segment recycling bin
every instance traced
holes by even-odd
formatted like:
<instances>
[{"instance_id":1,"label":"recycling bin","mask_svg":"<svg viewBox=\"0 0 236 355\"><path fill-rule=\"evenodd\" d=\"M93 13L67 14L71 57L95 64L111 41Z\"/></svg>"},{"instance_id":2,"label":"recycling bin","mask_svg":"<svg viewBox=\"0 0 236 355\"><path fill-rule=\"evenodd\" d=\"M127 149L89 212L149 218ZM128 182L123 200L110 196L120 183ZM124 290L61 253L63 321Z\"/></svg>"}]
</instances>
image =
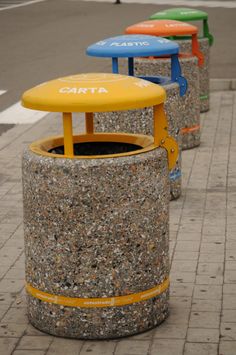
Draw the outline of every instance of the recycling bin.
<instances>
[{"instance_id":1,"label":"recycling bin","mask_svg":"<svg viewBox=\"0 0 236 355\"><path fill-rule=\"evenodd\" d=\"M182 135L182 149L188 149L196 147L200 144L200 109L199 86L199 66L203 65L203 56L199 49L197 37L198 28L183 22L171 20L150 20L148 21L141 22L128 27L125 32L128 34L142 34L166 37L177 35L188 35L192 36L192 52L187 54L179 53L179 60L183 75L187 79L188 85L186 94L180 98L183 106L182 115L182 122L183 124L181 129ZM161 58L157 58L141 58L135 59L135 63L136 75L157 75L160 73L165 76L170 75L171 67L171 63L170 59L165 57Z\"/></svg>"},{"instance_id":2,"label":"recycling bin","mask_svg":"<svg viewBox=\"0 0 236 355\"><path fill-rule=\"evenodd\" d=\"M120 73L119 60L126 59L128 63L126 67L127 71L130 76L134 76L134 57L147 57L154 56L159 57L164 55L169 57L171 61L171 77L155 76L142 77L142 78L162 86L166 90L167 98L164 107L167 116L169 135L175 138L179 146L179 156L176 164L169 174L170 184L170 199L177 199L181 194L181 130L182 122L181 122L183 106L179 98L185 94L187 87L187 83L181 74L181 68L178 59L179 46L175 42L153 36L137 35L125 35L104 39L89 46L86 51L89 56L112 58L112 69L113 73ZM95 126L98 131L128 132L146 134L153 134L153 113L152 108L145 108L141 110L99 113L95 115Z\"/></svg>"},{"instance_id":3,"label":"recycling bin","mask_svg":"<svg viewBox=\"0 0 236 355\"><path fill-rule=\"evenodd\" d=\"M213 43L214 39L212 35L209 31L208 20L208 14L205 12L197 9L189 8L171 8L158 12L154 13L150 18L150 20L157 20L164 19L177 20L187 22L198 21L202 21L202 34L200 34L198 39L201 52L204 54L204 63L199 69L200 93L200 111L205 112L209 110L209 96L210 94L209 89L210 73L209 75L210 53L210 47ZM187 36L178 36L173 38L179 43L180 47L180 51L184 53L191 51L191 39Z\"/></svg>"},{"instance_id":4,"label":"recycling bin","mask_svg":"<svg viewBox=\"0 0 236 355\"><path fill-rule=\"evenodd\" d=\"M27 306L29 320L37 328L44 332L59 336L86 339L101 339L121 337L141 332L151 328L162 322L168 314L169 274L168 245L168 215L169 195L168 172L175 164L178 153L178 146L174 139L168 136L166 116L162 107L166 97L164 88L141 79L117 74L98 74L72 75L47 82L25 92L22 98L23 106L31 109L63 113L64 135L44 138L31 144L25 151L23 157L23 189ZM98 133L94 131L93 116L95 112L126 110L145 107L153 107L154 136L125 133ZM86 133L73 135L72 112L85 112Z\"/></svg>"}]
</instances>

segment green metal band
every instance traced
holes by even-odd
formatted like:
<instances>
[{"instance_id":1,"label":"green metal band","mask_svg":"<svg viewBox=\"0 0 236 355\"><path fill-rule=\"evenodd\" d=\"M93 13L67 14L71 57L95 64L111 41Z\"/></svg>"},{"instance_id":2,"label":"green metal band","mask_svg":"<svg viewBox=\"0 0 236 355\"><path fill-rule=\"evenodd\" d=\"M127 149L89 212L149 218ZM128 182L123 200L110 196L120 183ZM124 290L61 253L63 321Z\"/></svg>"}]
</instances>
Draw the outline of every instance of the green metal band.
<instances>
[{"instance_id":1,"label":"green metal band","mask_svg":"<svg viewBox=\"0 0 236 355\"><path fill-rule=\"evenodd\" d=\"M207 95L202 95L200 96L200 100L205 100L209 98L209 95L205 94Z\"/></svg>"}]
</instances>

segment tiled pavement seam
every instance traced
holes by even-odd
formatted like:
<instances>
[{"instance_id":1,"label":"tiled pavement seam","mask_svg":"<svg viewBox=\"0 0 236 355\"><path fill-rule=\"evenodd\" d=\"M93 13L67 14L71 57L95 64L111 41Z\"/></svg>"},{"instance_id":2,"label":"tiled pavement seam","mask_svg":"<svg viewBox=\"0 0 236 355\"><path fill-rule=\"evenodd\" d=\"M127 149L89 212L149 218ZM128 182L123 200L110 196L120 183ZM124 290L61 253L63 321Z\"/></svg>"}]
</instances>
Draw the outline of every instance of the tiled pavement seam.
<instances>
[{"instance_id":1,"label":"tiled pavement seam","mask_svg":"<svg viewBox=\"0 0 236 355\"><path fill-rule=\"evenodd\" d=\"M28 324L23 288L24 284L24 267L23 244L21 170L21 154L23 147L33 140L60 132L61 126L55 114L50 115L50 120L46 118L31 126L17 126L0 137L0 311L0 354L27 355L60 355L69 354L84 355L88 353L96 355L180 355L217 355L236 355L236 349L236 140L236 124L235 119L236 93L224 91L211 94L211 112L202 115L202 143L200 147L183 152L183 195L179 200L171 202L170 211L170 253L172 265L171 276L171 315L162 325L151 331L121 340L103 341L85 341L62 339L47 335L38 331Z\"/></svg>"}]
</instances>

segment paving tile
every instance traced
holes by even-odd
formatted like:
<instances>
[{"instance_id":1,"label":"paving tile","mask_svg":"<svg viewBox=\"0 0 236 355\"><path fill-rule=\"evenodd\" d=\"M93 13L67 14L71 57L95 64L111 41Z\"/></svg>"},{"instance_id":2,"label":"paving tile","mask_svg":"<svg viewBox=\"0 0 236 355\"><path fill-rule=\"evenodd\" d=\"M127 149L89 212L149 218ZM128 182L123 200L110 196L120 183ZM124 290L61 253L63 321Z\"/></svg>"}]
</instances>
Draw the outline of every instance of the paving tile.
<instances>
[{"instance_id":1,"label":"paving tile","mask_svg":"<svg viewBox=\"0 0 236 355\"><path fill-rule=\"evenodd\" d=\"M2 279L0 282L0 293L4 292L5 293L9 292L12 293L16 293L21 291L24 286L24 281L22 280L3 279Z\"/></svg>"},{"instance_id":2,"label":"paving tile","mask_svg":"<svg viewBox=\"0 0 236 355\"><path fill-rule=\"evenodd\" d=\"M212 254L216 255L225 253L224 252L224 243L222 242L214 242L212 243L201 243L200 253Z\"/></svg>"},{"instance_id":3,"label":"paving tile","mask_svg":"<svg viewBox=\"0 0 236 355\"><path fill-rule=\"evenodd\" d=\"M225 226L224 222L222 226L220 225L210 225L209 223L203 226L203 234L208 235L220 235L220 236L225 234Z\"/></svg>"},{"instance_id":4,"label":"paving tile","mask_svg":"<svg viewBox=\"0 0 236 355\"><path fill-rule=\"evenodd\" d=\"M194 241L177 241L176 247L176 251L190 251L195 252L199 251L200 246L200 242L198 241L192 242Z\"/></svg>"},{"instance_id":5,"label":"paving tile","mask_svg":"<svg viewBox=\"0 0 236 355\"><path fill-rule=\"evenodd\" d=\"M215 263L220 262L224 262L224 255L223 253L221 254L207 253L202 251L202 253L200 253L199 260L200 262Z\"/></svg>"},{"instance_id":6,"label":"paving tile","mask_svg":"<svg viewBox=\"0 0 236 355\"><path fill-rule=\"evenodd\" d=\"M52 336L23 336L17 346L17 350L21 349L26 350L47 350L52 341Z\"/></svg>"},{"instance_id":7,"label":"paving tile","mask_svg":"<svg viewBox=\"0 0 236 355\"><path fill-rule=\"evenodd\" d=\"M46 351L42 350L16 350L11 354L14 355L46 355Z\"/></svg>"},{"instance_id":8,"label":"paving tile","mask_svg":"<svg viewBox=\"0 0 236 355\"><path fill-rule=\"evenodd\" d=\"M236 251L235 249L233 250L226 250L226 260L232 261L236 261Z\"/></svg>"},{"instance_id":9,"label":"paving tile","mask_svg":"<svg viewBox=\"0 0 236 355\"><path fill-rule=\"evenodd\" d=\"M223 287L223 294L235 294L236 296L236 283L234 284L224 284Z\"/></svg>"},{"instance_id":10,"label":"paving tile","mask_svg":"<svg viewBox=\"0 0 236 355\"><path fill-rule=\"evenodd\" d=\"M0 305L7 304L7 305L11 305L15 299L17 295L17 293L4 292L0 292Z\"/></svg>"},{"instance_id":11,"label":"paving tile","mask_svg":"<svg viewBox=\"0 0 236 355\"><path fill-rule=\"evenodd\" d=\"M227 241L226 244L226 250L236 250L236 240L232 241Z\"/></svg>"},{"instance_id":12,"label":"paving tile","mask_svg":"<svg viewBox=\"0 0 236 355\"><path fill-rule=\"evenodd\" d=\"M198 299L194 298L192 302L192 311L201 311L216 312L220 312L221 310L221 300L214 300Z\"/></svg>"},{"instance_id":13,"label":"paving tile","mask_svg":"<svg viewBox=\"0 0 236 355\"><path fill-rule=\"evenodd\" d=\"M226 261L225 264L225 270L236 270L236 261Z\"/></svg>"},{"instance_id":14,"label":"paving tile","mask_svg":"<svg viewBox=\"0 0 236 355\"><path fill-rule=\"evenodd\" d=\"M187 331L187 324L169 324L167 319L166 321L156 328L153 335L154 339L158 338L175 339L185 339Z\"/></svg>"},{"instance_id":15,"label":"paving tile","mask_svg":"<svg viewBox=\"0 0 236 355\"><path fill-rule=\"evenodd\" d=\"M232 322L236 322L236 309L234 310L230 309L232 310L223 310L222 313L222 317L221 319L222 323L227 323L227 322L231 323Z\"/></svg>"},{"instance_id":16,"label":"paving tile","mask_svg":"<svg viewBox=\"0 0 236 355\"><path fill-rule=\"evenodd\" d=\"M224 276L224 282L227 283L235 283L236 285L236 274L235 270L226 270Z\"/></svg>"},{"instance_id":17,"label":"paving tile","mask_svg":"<svg viewBox=\"0 0 236 355\"><path fill-rule=\"evenodd\" d=\"M9 305L3 304L1 305L0 303L0 320L3 318L4 314L8 311L9 307Z\"/></svg>"},{"instance_id":18,"label":"paving tile","mask_svg":"<svg viewBox=\"0 0 236 355\"><path fill-rule=\"evenodd\" d=\"M94 355L109 355L113 352L115 348L114 354L115 355L148 355L149 345L150 347L150 342L148 341L132 341L128 340L126 341L121 341L117 343L116 350L115 347L115 342L111 343L107 343L109 344L109 352L104 353L104 349L106 352L106 346L100 345L100 352L94 352ZM81 355L87 355L87 352L81 352Z\"/></svg>"},{"instance_id":19,"label":"paving tile","mask_svg":"<svg viewBox=\"0 0 236 355\"><path fill-rule=\"evenodd\" d=\"M219 351L219 355L235 355L236 349L236 341L222 341L220 342Z\"/></svg>"},{"instance_id":20,"label":"paving tile","mask_svg":"<svg viewBox=\"0 0 236 355\"><path fill-rule=\"evenodd\" d=\"M222 285L224 281L223 276L219 276L201 275L197 275L196 278L196 284L203 285Z\"/></svg>"},{"instance_id":21,"label":"paving tile","mask_svg":"<svg viewBox=\"0 0 236 355\"><path fill-rule=\"evenodd\" d=\"M8 271L10 266L2 265L0 265L0 279L4 277L4 276L7 272Z\"/></svg>"},{"instance_id":22,"label":"paving tile","mask_svg":"<svg viewBox=\"0 0 236 355\"><path fill-rule=\"evenodd\" d=\"M194 285L189 283L171 283L170 290L170 292L171 296L184 297L191 297L193 293L193 291Z\"/></svg>"},{"instance_id":23,"label":"paving tile","mask_svg":"<svg viewBox=\"0 0 236 355\"><path fill-rule=\"evenodd\" d=\"M24 335L31 336L48 336L48 334L39 330L33 326L30 323L25 325L25 330ZM55 339L57 339L56 337Z\"/></svg>"},{"instance_id":24,"label":"paving tile","mask_svg":"<svg viewBox=\"0 0 236 355\"><path fill-rule=\"evenodd\" d=\"M16 295L15 299L11 306L15 308L22 308L26 307L26 298L25 289L24 287L20 293Z\"/></svg>"},{"instance_id":25,"label":"paving tile","mask_svg":"<svg viewBox=\"0 0 236 355\"><path fill-rule=\"evenodd\" d=\"M186 261L190 260L190 261L194 260L198 260L198 256L199 254L198 252L194 252L188 251L190 252L186 251L188 252L180 251L175 251L174 256L174 257L173 261L177 261L182 260Z\"/></svg>"},{"instance_id":26,"label":"paving tile","mask_svg":"<svg viewBox=\"0 0 236 355\"><path fill-rule=\"evenodd\" d=\"M181 231L179 231L177 235L178 242L179 241L200 241L201 237L201 234L199 233L186 233L185 231L185 233Z\"/></svg>"},{"instance_id":27,"label":"paving tile","mask_svg":"<svg viewBox=\"0 0 236 355\"><path fill-rule=\"evenodd\" d=\"M236 298L234 294L225 294L223 298L223 309L226 310L226 309L231 310L235 310L236 308Z\"/></svg>"},{"instance_id":28,"label":"paving tile","mask_svg":"<svg viewBox=\"0 0 236 355\"><path fill-rule=\"evenodd\" d=\"M0 337L16 337L18 338L22 336L27 326L26 324L9 323L5 323L1 322L0 325Z\"/></svg>"},{"instance_id":29,"label":"paving tile","mask_svg":"<svg viewBox=\"0 0 236 355\"><path fill-rule=\"evenodd\" d=\"M4 278L5 279L21 280L25 280L25 269L23 268L10 268L8 272L6 274Z\"/></svg>"},{"instance_id":30,"label":"paving tile","mask_svg":"<svg viewBox=\"0 0 236 355\"><path fill-rule=\"evenodd\" d=\"M170 306L170 313L168 319L168 323L171 324L188 324L190 312L190 308L187 308L183 309L182 307Z\"/></svg>"},{"instance_id":31,"label":"paving tile","mask_svg":"<svg viewBox=\"0 0 236 355\"><path fill-rule=\"evenodd\" d=\"M172 262L171 269L172 271L176 273L177 272L187 272L191 273L192 272L196 272L197 266L197 261L191 260L183 260L179 261L175 260Z\"/></svg>"},{"instance_id":32,"label":"paving tile","mask_svg":"<svg viewBox=\"0 0 236 355\"><path fill-rule=\"evenodd\" d=\"M184 355L217 355L217 344L198 343L193 343L195 342L190 343L190 342L185 344L184 353Z\"/></svg>"},{"instance_id":33,"label":"paving tile","mask_svg":"<svg viewBox=\"0 0 236 355\"><path fill-rule=\"evenodd\" d=\"M5 355L11 355L17 343L18 339L16 338L0 338L0 354Z\"/></svg>"},{"instance_id":34,"label":"paving tile","mask_svg":"<svg viewBox=\"0 0 236 355\"><path fill-rule=\"evenodd\" d=\"M192 272L171 272L170 275L170 282L177 283L194 283L196 275Z\"/></svg>"},{"instance_id":35,"label":"paving tile","mask_svg":"<svg viewBox=\"0 0 236 355\"><path fill-rule=\"evenodd\" d=\"M131 340L151 340L153 337L154 329L153 329L146 331L142 333L131 336L130 336L126 339Z\"/></svg>"},{"instance_id":36,"label":"paving tile","mask_svg":"<svg viewBox=\"0 0 236 355\"><path fill-rule=\"evenodd\" d=\"M84 341L68 339L54 337L48 349L47 354L48 355L65 355L65 348L68 355L78 355L84 343ZM92 348L90 342L86 342L90 344L88 344L86 350L87 348L87 354L91 353L92 355L94 350L94 349L93 345ZM105 355L105 350L103 354Z\"/></svg>"},{"instance_id":37,"label":"paving tile","mask_svg":"<svg viewBox=\"0 0 236 355\"><path fill-rule=\"evenodd\" d=\"M225 242L225 238L226 238L224 234L220 235L205 235L203 234L201 239L203 243L210 243L219 242L223 243Z\"/></svg>"},{"instance_id":38,"label":"paving tile","mask_svg":"<svg viewBox=\"0 0 236 355\"><path fill-rule=\"evenodd\" d=\"M181 223L179 229L180 233L187 233L191 234L199 235L200 232L201 234L202 224L202 220L200 219L199 218L198 222L194 223L186 223L181 221Z\"/></svg>"},{"instance_id":39,"label":"paving tile","mask_svg":"<svg viewBox=\"0 0 236 355\"><path fill-rule=\"evenodd\" d=\"M219 328L220 320L220 314L219 312L195 311L193 312L191 312L189 324L189 327L200 328L214 328L218 329Z\"/></svg>"},{"instance_id":40,"label":"paving tile","mask_svg":"<svg viewBox=\"0 0 236 355\"><path fill-rule=\"evenodd\" d=\"M194 342L207 343L205 342L214 343L218 343L219 341L219 329L203 328L189 328L188 330L187 337L187 341L190 342Z\"/></svg>"},{"instance_id":41,"label":"paving tile","mask_svg":"<svg viewBox=\"0 0 236 355\"><path fill-rule=\"evenodd\" d=\"M191 307L191 301L192 301L191 297L179 297L171 296L169 302L171 310L173 308L180 309L178 308L182 308L187 309Z\"/></svg>"},{"instance_id":42,"label":"paving tile","mask_svg":"<svg viewBox=\"0 0 236 355\"><path fill-rule=\"evenodd\" d=\"M24 308L20 307L15 307L17 308L10 308L5 315L2 320L2 323L9 323L24 324L28 324L28 321L26 309L24 306Z\"/></svg>"},{"instance_id":43,"label":"paving tile","mask_svg":"<svg viewBox=\"0 0 236 355\"><path fill-rule=\"evenodd\" d=\"M234 323L227 322L229 323L221 323L221 330L220 328L221 334L221 339L223 340L227 340L232 341L230 340L236 341L236 318Z\"/></svg>"},{"instance_id":44,"label":"paving tile","mask_svg":"<svg viewBox=\"0 0 236 355\"><path fill-rule=\"evenodd\" d=\"M150 355L158 355L156 354L165 355L182 355L183 353L184 344L184 340L174 339L168 339L168 341L165 339L155 339L152 344Z\"/></svg>"},{"instance_id":45,"label":"paving tile","mask_svg":"<svg viewBox=\"0 0 236 355\"><path fill-rule=\"evenodd\" d=\"M208 299L206 300L213 299L220 300L222 297L222 286L218 285L195 285L194 289L194 293L193 297L199 299Z\"/></svg>"},{"instance_id":46,"label":"paving tile","mask_svg":"<svg viewBox=\"0 0 236 355\"><path fill-rule=\"evenodd\" d=\"M224 264L222 263L201 263L201 261L198 265L197 272L198 275L205 275L218 276L222 276L223 274Z\"/></svg>"}]
</instances>

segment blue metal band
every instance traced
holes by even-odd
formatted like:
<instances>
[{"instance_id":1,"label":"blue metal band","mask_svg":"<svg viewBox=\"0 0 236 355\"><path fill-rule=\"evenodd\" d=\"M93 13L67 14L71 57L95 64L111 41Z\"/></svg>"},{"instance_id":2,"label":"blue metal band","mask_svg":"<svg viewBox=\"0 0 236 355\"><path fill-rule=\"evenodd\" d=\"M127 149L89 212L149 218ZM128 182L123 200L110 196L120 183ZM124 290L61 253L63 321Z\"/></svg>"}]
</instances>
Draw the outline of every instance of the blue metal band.
<instances>
[{"instance_id":1,"label":"blue metal band","mask_svg":"<svg viewBox=\"0 0 236 355\"><path fill-rule=\"evenodd\" d=\"M176 180L181 177L182 174L180 169L175 169L171 171L169 175L170 180L174 181L175 180Z\"/></svg>"}]
</instances>

